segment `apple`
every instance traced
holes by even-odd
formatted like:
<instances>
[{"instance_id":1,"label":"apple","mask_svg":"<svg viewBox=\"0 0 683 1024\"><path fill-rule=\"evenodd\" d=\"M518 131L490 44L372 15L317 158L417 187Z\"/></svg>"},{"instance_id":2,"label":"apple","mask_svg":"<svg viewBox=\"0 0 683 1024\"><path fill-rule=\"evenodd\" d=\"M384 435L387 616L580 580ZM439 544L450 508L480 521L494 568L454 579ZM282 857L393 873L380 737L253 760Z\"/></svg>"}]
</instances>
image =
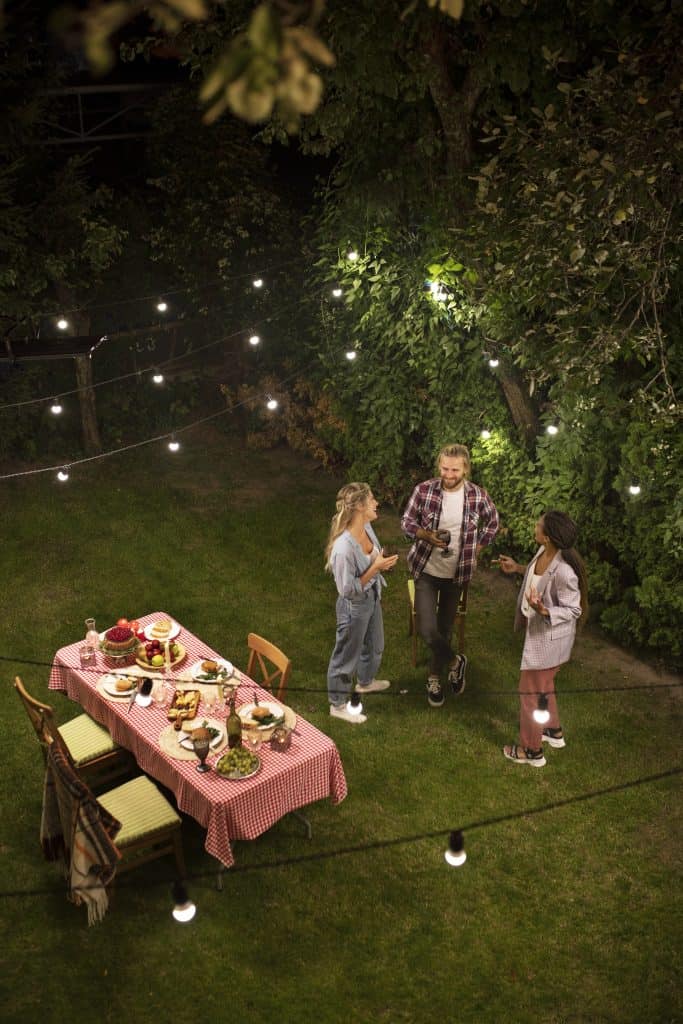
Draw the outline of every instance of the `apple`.
<instances>
[{"instance_id":1,"label":"apple","mask_svg":"<svg viewBox=\"0 0 683 1024\"><path fill-rule=\"evenodd\" d=\"M129 625L132 630L137 634L139 632L140 626L139 621L136 619L129 621Z\"/></svg>"},{"instance_id":2,"label":"apple","mask_svg":"<svg viewBox=\"0 0 683 1024\"><path fill-rule=\"evenodd\" d=\"M123 628L129 628L130 624L127 618L119 618L117 622L117 626Z\"/></svg>"},{"instance_id":3,"label":"apple","mask_svg":"<svg viewBox=\"0 0 683 1024\"><path fill-rule=\"evenodd\" d=\"M163 655L159 654L155 654L151 659L151 665L158 667L164 665L164 659Z\"/></svg>"}]
</instances>

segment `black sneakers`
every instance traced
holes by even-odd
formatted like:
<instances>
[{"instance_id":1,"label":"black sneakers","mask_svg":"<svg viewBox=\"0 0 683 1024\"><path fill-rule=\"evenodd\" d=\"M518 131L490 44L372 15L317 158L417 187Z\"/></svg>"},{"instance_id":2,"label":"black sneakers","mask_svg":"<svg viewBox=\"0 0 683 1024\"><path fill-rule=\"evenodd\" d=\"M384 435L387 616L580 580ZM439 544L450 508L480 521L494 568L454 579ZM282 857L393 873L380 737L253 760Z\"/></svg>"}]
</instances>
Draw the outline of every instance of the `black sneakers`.
<instances>
[{"instance_id":1,"label":"black sneakers","mask_svg":"<svg viewBox=\"0 0 683 1024\"><path fill-rule=\"evenodd\" d=\"M456 695L460 694L464 691L466 683L465 675L467 664L467 657L462 654L457 654L455 659L449 670L448 679L451 685L453 691Z\"/></svg>"},{"instance_id":2,"label":"black sneakers","mask_svg":"<svg viewBox=\"0 0 683 1024\"><path fill-rule=\"evenodd\" d=\"M427 684L427 694L428 704L432 707L441 707L444 703L445 697L438 676L429 676Z\"/></svg>"}]
</instances>

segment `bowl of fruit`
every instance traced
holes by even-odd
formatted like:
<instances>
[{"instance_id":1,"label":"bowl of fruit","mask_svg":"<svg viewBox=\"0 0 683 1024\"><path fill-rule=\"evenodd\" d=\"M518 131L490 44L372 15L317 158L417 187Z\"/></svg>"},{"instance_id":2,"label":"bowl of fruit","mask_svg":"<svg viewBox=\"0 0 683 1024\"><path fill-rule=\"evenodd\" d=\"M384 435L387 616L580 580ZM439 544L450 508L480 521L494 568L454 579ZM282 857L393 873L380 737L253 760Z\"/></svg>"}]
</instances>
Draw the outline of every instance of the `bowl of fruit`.
<instances>
[{"instance_id":1,"label":"bowl of fruit","mask_svg":"<svg viewBox=\"0 0 683 1024\"><path fill-rule=\"evenodd\" d=\"M158 638L140 644L137 650L136 662L144 668L162 669L167 666L165 651L165 646ZM168 667L173 668L182 662L187 653L183 645L177 641L167 641L170 663Z\"/></svg>"}]
</instances>

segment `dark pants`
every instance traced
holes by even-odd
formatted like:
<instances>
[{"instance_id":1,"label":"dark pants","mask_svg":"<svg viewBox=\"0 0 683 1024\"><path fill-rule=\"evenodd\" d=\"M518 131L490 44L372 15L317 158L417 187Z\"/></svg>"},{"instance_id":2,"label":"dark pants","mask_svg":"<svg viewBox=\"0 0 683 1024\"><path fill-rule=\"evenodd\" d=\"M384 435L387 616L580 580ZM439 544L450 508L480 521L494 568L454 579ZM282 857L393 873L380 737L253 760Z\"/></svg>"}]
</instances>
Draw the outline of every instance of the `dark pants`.
<instances>
[{"instance_id":1,"label":"dark pants","mask_svg":"<svg viewBox=\"0 0 683 1024\"><path fill-rule=\"evenodd\" d=\"M459 604L462 585L451 580L435 577L423 572L415 582L415 607L418 632L431 651L430 675L437 675L454 661L455 655L451 645L452 631Z\"/></svg>"}]
</instances>

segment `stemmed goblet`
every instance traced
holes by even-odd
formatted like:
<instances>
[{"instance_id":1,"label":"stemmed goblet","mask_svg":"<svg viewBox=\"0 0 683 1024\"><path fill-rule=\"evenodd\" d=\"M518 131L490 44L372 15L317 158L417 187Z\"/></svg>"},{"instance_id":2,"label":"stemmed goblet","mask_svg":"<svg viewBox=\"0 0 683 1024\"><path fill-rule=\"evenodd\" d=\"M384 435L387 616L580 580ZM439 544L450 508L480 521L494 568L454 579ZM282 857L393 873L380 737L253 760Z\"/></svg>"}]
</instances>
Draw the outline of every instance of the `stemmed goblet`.
<instances>
[{"instance_id":1,"label":"stemmed goblet","mask_svg":"<svg viewBox=\"0 0 683 1024\"><path fill-rule=\"evenodd\" d=\"M210 748L210 734L208 729L200 728L193 731L192 736L192 743L194 752L200 760L200 763L196 766L196 770L201 773L205 773L210 771L210 766L205 764Z\"/></svg>"}]
</instances>

